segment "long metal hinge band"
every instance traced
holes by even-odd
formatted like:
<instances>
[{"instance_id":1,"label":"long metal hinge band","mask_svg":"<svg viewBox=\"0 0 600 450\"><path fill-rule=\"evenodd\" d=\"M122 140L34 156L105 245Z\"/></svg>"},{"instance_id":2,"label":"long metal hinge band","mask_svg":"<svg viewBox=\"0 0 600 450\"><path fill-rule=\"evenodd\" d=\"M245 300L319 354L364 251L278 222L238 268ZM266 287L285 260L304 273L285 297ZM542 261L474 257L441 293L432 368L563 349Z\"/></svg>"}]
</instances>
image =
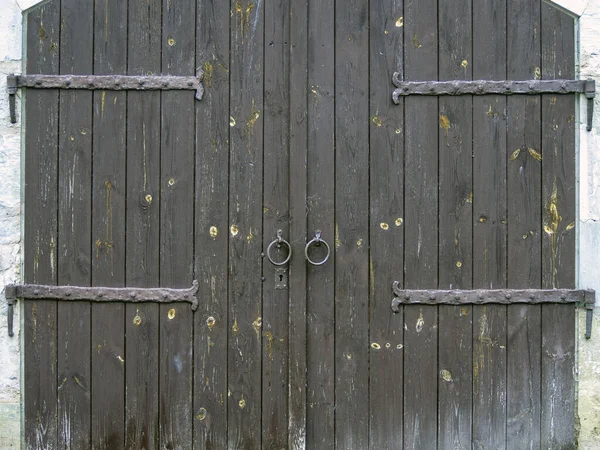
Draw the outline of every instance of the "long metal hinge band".
<instances>
[{"instance_id":1,"label":"long metal hinge band","mask_svg":"<svg viewBox=\"0 0 600 450\"><path fill-rule=\"evenodd\" d=\"M190 303L192 311L197 311L199 304L197 296L199 286L198 281L194 280L191 287L183 289L169 288L147 288L125 287L118 288L108 287L55 286L28 284L17 285L11 284L6 286L5 293L9 306L14 305L15 299L32 300L88 301L93 302L115 302L138 303L144 302L167 303L174 303L181 302ZM12 309L9 308L8 322L9 326L9 335L12 336Z\"/></svg>"},{"instance_id":2,"label":"long metal hinge band","mask_svg":"<svg viewBox=\"0 0 600 450\"><path fill-rule=\"evenodd\" d=\"M591 132L593 117L593 100L595 96L595 80L527 80L523 81L511 80L498 81L486 80L420 81L401 81L399 72L394 72L392 82L396 88L392 94L392 99L395 104L399 104L400 97L414 95L434 96L479 95L510 95L525 94L529 95L550 94L584 94L588 102L587 109L587 130Z\"/></svg>"},{"instance_id":3,"label":"long metal hinge band","mask_svg":"<svg viewBox=\"0 0 600 450\"><path fill-rule=\"evenodd\" d=\"M513 289L491 290L409 290L401 289L399 282L394 280L392 287L394 297L391 304L391 308L394 313L400 312L400 306L417 304L434 305L460 305L471 304L475 305L494 304L574 304L586 308L586 339L591 339L593 312L595 301L595 290L559 289L525 289L521 290Z\"/></svg>"},{"instance_id":4,"label":"long metal hinge band","mask_svg":"<svg viewBox=\"0 0 600 450\"><path fill-rule=\"evenodd\" d=\"M15 96L18 88L53 89L100 90L112 90L116 91L131 90L143 91L156 90L196 90L195 98L200 101L203 97L204 89L202 82L204 74L203 70L198 69L196 76L183 76L163 75L141 76L119 75L48 75L42 74L20 75L9 74L7 78L7 87L9 95L11 123L16 123L15 102Z\"/></svg>"}]
</instances>

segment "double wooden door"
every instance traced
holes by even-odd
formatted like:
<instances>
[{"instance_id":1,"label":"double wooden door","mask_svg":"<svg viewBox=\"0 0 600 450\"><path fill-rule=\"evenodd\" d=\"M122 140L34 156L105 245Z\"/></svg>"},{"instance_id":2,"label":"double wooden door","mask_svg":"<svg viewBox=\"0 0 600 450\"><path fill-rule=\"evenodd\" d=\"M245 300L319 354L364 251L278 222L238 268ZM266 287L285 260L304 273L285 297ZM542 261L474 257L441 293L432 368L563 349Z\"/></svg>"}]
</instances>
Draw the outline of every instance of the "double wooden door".
<instances>
[{"instance_id":1,"label":"double wooden door","mask_svg":"<svg viewBox=\"0 0 600 450\"><path fill-rule=\"evenodd\" d=\"M190 76L202 69L204 97L198 101L191 91L28 89L25 97L25 282L51 285L184 288L199 280L198 311L184 304L25 301L23 308L25 444L27 448L320 449L573 448L575 440L574 371L575 321L573 305L407 305L392 313L393 281L402 289L573 288L575 280L575 100L573 95L410 97L392 104L393 72L405 80L516 80L574 78L574 18L539 0L308 0L196 0L51 0L26 11L26 74L159 75ZM304 248L319 229L323 241L309 247L308 256L318 262L331 253L322 266L308 263Z\"/></svg>"}]
</instances>

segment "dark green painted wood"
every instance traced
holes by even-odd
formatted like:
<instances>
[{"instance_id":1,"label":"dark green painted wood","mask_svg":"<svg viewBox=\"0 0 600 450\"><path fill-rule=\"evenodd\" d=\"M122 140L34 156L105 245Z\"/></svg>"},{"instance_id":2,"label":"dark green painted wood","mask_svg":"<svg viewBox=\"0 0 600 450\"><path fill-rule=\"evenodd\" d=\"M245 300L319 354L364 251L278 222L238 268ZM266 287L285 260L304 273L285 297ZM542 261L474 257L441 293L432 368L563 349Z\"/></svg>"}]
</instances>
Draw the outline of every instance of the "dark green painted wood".
<instances>
[{"instance_id":1,"label":"dark green painted wood","mask_svg":"<svg viewBox=\"0 0 600 450\"><path fill-rule=\"evenodd\" d=\"M335 441L336 448L367 448L369 444L369 392L368 388L369 374L369 312L368 308L369 298L369 199L367 186L369 181L369 70L365 60L368 53L369 37L369 3L365 0L339 1L335 3L335 238Z\"/></svg>"},{"instance_id":2,"label":"dark green painted wood","mask_svg":"<svg viewBox=\"0 0 600 450\"><path fill-rule=\"evenodd\" d=\"M194 253L194 185L195 159L194 146L195 100L193 91L161 92L160 223L160 286L179 287L190 286L193 277ZM159 383L160 443L161 448L192 448L193 424L192 397L193 375L193 316L188 304L160 305ZM162 16L162 74L193 75L195 71L195 17L196 11L194 2L163 1Z\"/></svg>"},{"instance_id":3,"label":"dark green painted wood","mask_svg":"<svg viewBox=\"0 0 600 450\"><path fill-rule=\"evenodd\" d=\"M58 284L89 286L91 282L91 186L92 142L92 92L66 92L60 93L58 180ZM89 303L68 304L59 302L57 338L58 350L58 396L59 446L89 447L91 435L92 376L91 359L91 308ZM90 74L93 68L93 4L86 2L63 1L61 11L60 74ZM73 26L65 27L65 23L72 21L74 17L82 17Z\"/></svg>"},{"instance_id":4,"label":"dark green painted wood","mask_svg":"<svg viewBox=\"0 0 600 450\"><path fill-rule=\"evenodd\" d=\"M260 255L274 236L262 231L263 169L263 136L264 114L263 94L264 68L264 4L241 0L231 3L230 86L230 141L229 228L229 285L228 420L228 447L236 449L256 449L261 447L261 408L262 286L261 278L263 261Z\"/></svg>"},{"instance_id":5,"label":"dark green painted wood","mask_svg":"<svg viewBox=\"0 0 600 450\"><path fill-rule=\"evenodd\" d=\"M196 104L196 174L195 197L195 265L196 277L199 281L199 298L203 299L194 317L194 448L227 448L227 402L228 302L228 257L229 227L228 223L229 137L229 59L230 11L228 2L206 2L203 7L200 3L197 10L196 37L196 64L204 70L205 93L201 102Z\"/></svg>"},{"instance_id":6,"label":"dark green painted wood","mask_svg":"<svg viewBox=\"0 0 600 450\"><path fill-rule=\"evenodd\" d=\"M507 230L506 219L506 98L499 96L473 97L473 287L489 289L506 287ZM473 306L473 415L472 436L474 448L504 448L506 439L506 307L498 305ZM473 2L473 43L473 79L504 79L506 75L506 6L503 2L485 1Z\"/></svg>"},{"instance_id":7,"label":"dark green painted wood","mask_svg":"<svg viewBox=\"0 0 600 450\"><path fill-rule=\"evenodd\" d=\"M567 97L544 95L542 99L542 146L543 150L542 171L542 287L549 288L575 287L575 238L576 209L575 166L575 99L572 95ZM576 312L572 305L543 305L542 309L541 390L541 442L543 448L575 449L577 444L576 436L575 395ZM575 41L574 19L558 9L543 4L541 26L542 50L542 79L551 79L575 76Z\"/></svg>"},{"instance_id":8,"label":"dark green painted wood","mask_svg":"<svg viewBox=\"0 0 600 450\"><path fill-rule=\"evenodd\" d=\"M515 96L507 99L507 156L508 244L507 287L512 288L541 288L541 229L540 224L541 154L540 125L541 113L540 96ZM540 335L541 307L532 305L512 305L507 308L507 420L506 445L510 448L538 448L540 444L540 385L532 381L540 378ZM507 34L507 79L538 79L541 61L540 31L540 2L535 0L522 1L509 1L507 5L510 28Z\"/></svg>"},{"instance_id":9,"label":"dark green painted wood","mask_svg":"<svg viewBox=\"0 0 600 450\"><path fill-rule=\"evenodd\" d=\"M57 284L57 207L58 117L59 95L57 90L27 92L23 110L28 131L25 135L25 184L24 189L27 200L24 205L24 215L29 219L24 222L24 278L25 282ZM50 448L58 441L57 416L57 369L56 364L57 302L40 301L24 303L23 309L23 351L25 359L22 390L28 394L23 396L23 443L28 448ZM59 64L60 3L55 0L29 12L24 18L25 34L27 40L25 68L27 73L58 74Z\"/></svg>"},{"instance_id":10,"label":"dark green painted wood","mask_svg":"<svg viewBox=\"0 0 600 450\"><path fill-rule=\"evenodd\" d=\"M395 449L402 440L403 394L402 386L403 374L403 313L390 314L389 303L389 281L403 272L404 204L404 119L403 104L396 106L390 102L389 85L379 80L388 80L394 71L403 70L403 28L399 21L404 15L404 2L400 0L391 1L370 3L370 75L370 230L369 235L370 249L369 272L370 332L369 433L370 448Z\"/></svg>"},{"instance_id":11,"label":"dark green painted wood","mask_svg":"<svg viewBox=\"0 0 600 450\"><path fill-rule=\"evenodd\" d=\"M290 171L289 134L290 113L289 92L289 50L290 16L289 3L284 1L265 2L264 23L264 123L263 210L263 245L266 247L278 230L282 230L285 238L291 240L289 233L290 211L289 207ZM263 267L263 275L266 279L263 284L262 307L262 448L288 448L288 397L289 290L275 289L275 266L268 264ZM277 252L281 261L287 256L283 247Z\"/></svg>"},{"instance_id":12,"label":"dark green painted wood","mask_svg":"<svg viewBox=\"0 0 600 450\"><path fill-rule=\"evenodd\" d=\"M438 98L406 98L405 103L405 155L404 286L411 289L438 287ZM407 306L404 310L404 447L409 448L435 448L437 444L437 395L438 311L436 306ZM428 0L421 2L406 3L404 10L404 75L406 80L438 79L438 52L437 1Z\"/></svg>"},{"instance_id":13,"label":"dark green painted wood","mask_svg":"<svg viewBox=\"0 0 600 450\"><path fill-rule=\"evenodd\" d=\"M308 95L308 2L291 2L290 11L290 131L290 186L294 188L290 190L290 236L308 236L306 215L307 193ZM289 333L289 428L288 447L292 450L305 450L307 441L307 267L303 253L304 241L300 239L293 244L294 253L290 262Z\"/></svg>"},{"instance_id":14,"label":"dark green painted wood","mask_svg":"<svg viewBox=\"0 0 600 450\"><path fill-rule=\"evenodd\" d=\"M464 96L456 98L444 97L439 99L438 153L439 163L439 287L443 289L470 288L472 284L472 201L473 197L472 96ZM461 306L443 306L439 306L438 393L438 448L467 448L471 446L472 404L472 307L467 305ZM439 80L472 79L472 2L468 0L454 1L440 0L438 4L439 24Z\"/></svg>"},{"instance_id":15,"label":"dark green painted wood","mask_svg":"<svg viewBox=\"0 0 600 450\"><path fill-rule=\"evenodd\" d=\"M302 212L307 218L306 235L302 237L301 244L313 238L315 229L320 229L334 252L337 246L334 215L335 173L335 52L334 44L335 31L334 0L310 0L308 4L308 123L307 198ZM307 325L307 425L306 448L334 449L335 443L335 339L334 272L336 261L332 254L329 262L319 267L307 266Z\"/></svg>"},{"instance_id":16,"label":"dark green painted wood","mask_svg":"<svg viewBox=\"0 0 600 450\"><path fill-rule=\"evenodd\" d=\"M160 134L160 92L138 92L128 91L127 96L127 114L126 231L126 286L158 287L159 272ZM159 448L159 372L148 368L158 368L159 350L159 305L141 303L125 306L125 359L126 363L125 434L125 448L130 449L145 448L149 450ZM161 0L128 0L128 27L127 74L136 75L161 72Z\"/></svg>"},{"instance_id":17,"label":"dark green painted wood","mask_svg":"<svg viewBox=\"0 0 600 450\"><path fill-rule=\"evenodd\" d=\"M92 286L125 286L125 264L126 130L126 92L95 91L93 95L92 204ZM106 449L124 448L125 392L125 306L121 304L92 304L91 317L92 371L92 398L91 419L93 448ZM127 69L127 3L114 1L94 3L94 74L124 73Z\"/></svg>"}]
</instances>

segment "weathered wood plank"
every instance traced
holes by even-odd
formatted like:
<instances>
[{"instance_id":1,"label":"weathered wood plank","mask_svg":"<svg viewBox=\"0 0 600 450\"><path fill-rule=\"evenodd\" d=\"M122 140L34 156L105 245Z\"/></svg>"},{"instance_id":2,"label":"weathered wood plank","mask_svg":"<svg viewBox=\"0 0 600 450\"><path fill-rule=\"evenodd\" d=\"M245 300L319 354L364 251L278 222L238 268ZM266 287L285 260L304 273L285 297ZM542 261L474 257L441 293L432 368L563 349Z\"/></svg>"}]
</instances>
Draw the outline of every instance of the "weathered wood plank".
<instances>
[{"instance_id":1,"label":"weathered wood plank","mask_svg":"<svg viewBox=\"0 0 600 450\"><path fill-rule=\"evenodd\" d=\"M542 234L542 287L575 287L575 225L576 221L575 156L575 100L573 96L564 97L544 95L542 99ZM542 305L542 363L541 402L541 442L543 448L576 448L575 419L575 378L574 374L576 345L575 322L575 308L571 305ZM575 77L575 40L574 19L563 12L546 4L542 4L542 78L555 79L563 76Z\"/></svg>"},{"instance_id":2,"label":"weathered wood plank","mask_svg":"<svg viewBox=\"0 0 600 450\"><path fill-rule=\"evenodd\" d=\"M57 205L58 119L59 95L57 91L28 91L25 96L24 109L24 121L27 127L25 137L24 178L25 201L24 244L24 281L57 284ZM24 324L23 337L25 361L22 384L23 392L24 444L29 449L51 448L58 440L57 416L57 302L27 302L22 308ZM24 19L26 43L27 41L25 68L28 73L58 74L59 68L60 1L55 1L43 4L28 12Z\"/></svg>"},{"instance_id":3,"label":"weathered wood plank","mask_svg":"<svg viewBox=\"0 0 600 450\"><path fill-rule=\"evenodd\" d=\"M480 289L496 289L506 287L507 229L506 218L506 98L499 96L473 97L473 287ZM472 437L474 448L504 448L506 439L506 307L498 305L473 306L473 416ZM505 79L506 72L506 3L489 0L473 2L473 43L473 79Z\"/></svg>"},{"instance_id":4,"label":"weathered wood plank","mask_svg":"<svg viewBox=\"0 0 600 450\"><path fill-rule=\"evenodd\" d=\"M159 272L160 132L160 92L127 92L127 196L126 282L127 286L158 287ZM159 448L159 417L158 400L159 378L158 366L159 354L159 306L154 304L127 304L125 310L126 351L125 445L127 449L145 448L149 450ZM161 67L161 0L128 0L128 34L127 71L128 75L158 74Z\"/></svg>"},{"instance_id":5,"label":"weathered wood plank","mask_svg":"<svg viewBox=\"0 0 600 450\"><path fill-rule=\"evenodd\" d=\"M312 239L315 229L321 229L324 240L335 244L334 200L335 186L335 136L335 77L335 44L334 0L310 0L308 7L308 117L307 200L304 211L295 213L307 216L306 240ZM334 449L335 443L335 370L335 336L334 279L335 257L321 267L308 266L307 271L307 377L307 427L306 448Z\"/></svg>"},{"instance_id":6,"label":"weathered wood plank","mask_svg":"<svg viewBox=\"0 0 600 450\"><path fill-rule=\"evenodd\" d=\"M126 134L126 92L95 91L93 97L93 118L92 227L92 286L125 286L125 260ZM125 329L124 320L125 308L123 304L92 304L91 318L92 362L92 447L102 449L118 449L124 447L125 393ZM127 3L114 1L94 3L94 74L126 73L127 68Z\"/></svg>"},{"instance_id":7,"label":"weathered wood plank","mask_svg":"<svg viewBox=\"0 0 600 450\"><path fill-rule=\"evenodd\" d=\"M307 223L306 219L307 203L308 110L308 2L291 2L290 13L290 105L289 132L290 170L290 205L290 236L307 236ZM303 252L304 241L300 239L296 246L293 245L294 253L290 262L289 297L289 409L289 450L305 450L307 446L307 270Z\"/></svg>"},{"instance_id":8,"label":"weathered wood plank","mask_svg":"<svg viewBox=\"0 0 600 450\"><path fill-rule=\"evenodd\" d=\"M269 144L264 146L263 187L263 239L266 246L280 229L285 238L293 239L289 233L290 212L289 208L290 172L289 134L290 111L289 96L289 44L290 18L289 3L284 1L265 2L264 59L264 141ZM263 448L288 448L288 392L289 290L275 289L275 266L268 264L263 268L262 327L262 444ZM283 246L271 253L278 253L277 261L285 260L288 249Z\"/></svg>"},{"instance_id":9,"label":"weathered wood plank","mask_svg":"<svg viewBox=\"0 0 600 450\"><path fill-rule=\"evenodd\" d=\"M257 449L261 447L261 358L262 336L262 266L261 251L265 250L271 236L262 232L263 163L263 80L264 4L250 1L232 1L230 23L231 36L230 51L230 143L229 262L229 310L228 397L228 447L234 449Z\"/></svg>"},{"instance_id":10,"label":"weathered wood plank","mask_svg":"<svg viewBox=\"0 0 600 450\"><path fill-rule=\"evenodd\" d=\"M365 0L337 0L335 4L335 234L335 440L336 448L367 448L369 444L368 408L369 330L369 221L369 199L367 186L369 182L369 69L365 63L369 42L369 3Z\"/></svg>"},{"instance_id":11,"label":"weathered wood plank","mask_svg":"<svg viewBox=\"0 0 600 450\"><path fill-rule=\"evenodd\" d=\"M228 2L205 2L197 8L196 31L196 64L204 70L205 95L202 101L196 105L196 137L195 236L195 271L200 283L199 297L203 299L194 318L194 448L227 448L227 401L228 315L228 239L229 121L229 64L230 6Z\"/></svg>"},{"instance_id":12,"label":"weathered wood plank","mask_svg":"<svg viewBox=\"0 0 600 450\"><path fill-rule=\"evenodd\" d=\"M438 285L438 167L438 98L405 98L405 152L404 283L405 287L413 289L430 288ZM438 312L436 306L405 306L404 314L404 447L409 448L435 448L437 444L437 394ZM437 2L432 0L406 3L404 10L404 75L406 80L436 80L438 73L438 23Z\"/></svg>"},{"instance_id":13,"label":"weathered wood plank","mask_svg":"<svg viewBox=\"0 0 600 450\"><path fill-rule=\"evenodd\" d=\"M541 204L541 161L542 153L540 137L541 104L539 96L516 96L507 99L507 188L508 232L507 247L508 251L507 284L508 288L541 288L541 229L540 224ZM538 448L540 444L540 385L532 381L540 378L540 348L541 306L515 305L507 308L507 421L506 446L517 448ZM531 30L540 30L540 2L532 0L508 2L507 79L540 79L541 51L539 33Z\"/></svg>"},{"instance_id":14,"label":"weathered wood plank","mask_svg":"<svg viewBox=\"0 0 600 450\"><path fill-rule=\"evenodd\" d=\"M388 79L392 72L403 69L403 27L404 2L400 0L384 2L371 2L369 15L370 25L370 149L370 255L369 266L370 336L369 435L370 447L376 449L396 449L403 438L403 392L401 388L403 380L403 313L389 314L389 280L403 272L404 218L404 139L403 101L396 107L389 102L389 86L381 81Z\"/></svg>"},{"instance_id":15,"label":"weathered wood plank","mask_svg":"<svg viewBox=\"0 0 600 450\"><path fill-rule=\"evenodd\" d=\"M58 225L58 284L89 286L91 282L91 224L92 104L92 92L60 92L59 134ZM90 335L91 319L91 308L89 303L68 304L60 302L58 306L58 356L59 446L89 447L91 435L91 339ZM91 74L93 67L93 5L89 2L63 1L61 13L60 74Z\"/></svg>"},{"instance_id":16,"label":"weathered wood plank","mask_svg":"<svg viewBox=\"0 0 600 450\"><path fill-rule=\"evenodd\" d=\"M195 163L194 135L195 117L194 110L196 101L192 92L170 91L161 93L160 220L160 286L181 287L189 286L193 279L194 256L194 185ZM187 304L160 305L159 381L160 443L161 448L178 448L187 449L192 447L193 427L192 395L193 381L193 314ZM195 2L174 2L164 0L162 10L162 73L176 75L192 75L195 71Z\"/></svg>"}]
</instances>

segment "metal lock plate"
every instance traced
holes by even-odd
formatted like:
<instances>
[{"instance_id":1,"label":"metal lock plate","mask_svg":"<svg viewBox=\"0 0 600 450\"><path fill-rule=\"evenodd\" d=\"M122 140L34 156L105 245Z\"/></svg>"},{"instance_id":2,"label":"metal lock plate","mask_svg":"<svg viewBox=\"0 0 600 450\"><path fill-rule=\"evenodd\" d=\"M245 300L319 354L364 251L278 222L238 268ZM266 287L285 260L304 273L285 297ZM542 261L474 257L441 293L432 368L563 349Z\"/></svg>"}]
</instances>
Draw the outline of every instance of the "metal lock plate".
<instances>
[{"instance_id":1,"label":"metal lock plate","mask_svg":"<svg viewBox=\"0 0 600 450\"><path fill-rule=\"evenodd\" d=\"M288 269L286 268L277 268L275 271L275 289L280 290L287 290L288 288Z\"/></svg>"}]
</instances>

